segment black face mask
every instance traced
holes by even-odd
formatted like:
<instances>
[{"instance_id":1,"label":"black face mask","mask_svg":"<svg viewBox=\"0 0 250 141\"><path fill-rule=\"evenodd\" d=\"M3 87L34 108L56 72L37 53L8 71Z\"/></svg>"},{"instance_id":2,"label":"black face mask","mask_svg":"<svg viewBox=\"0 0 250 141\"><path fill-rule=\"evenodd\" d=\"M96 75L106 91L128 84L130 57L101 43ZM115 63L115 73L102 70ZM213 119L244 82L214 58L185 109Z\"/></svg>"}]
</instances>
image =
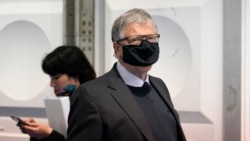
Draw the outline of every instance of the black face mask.
<instances>
[{"instance_id":1,"label":"black face mask","mask_svg":"<svg viewBox=\"0 0 250 141\"><path fill-rule=\"evenodd\" d=\"M143 40L140 46L136 46L132 45L122 46L123 48L123 61L131 65L138 66L148 66L153 64L158 60L159 56L159 48L158 43L150 43L144 40Z\"/></svg>"}]
</instances>

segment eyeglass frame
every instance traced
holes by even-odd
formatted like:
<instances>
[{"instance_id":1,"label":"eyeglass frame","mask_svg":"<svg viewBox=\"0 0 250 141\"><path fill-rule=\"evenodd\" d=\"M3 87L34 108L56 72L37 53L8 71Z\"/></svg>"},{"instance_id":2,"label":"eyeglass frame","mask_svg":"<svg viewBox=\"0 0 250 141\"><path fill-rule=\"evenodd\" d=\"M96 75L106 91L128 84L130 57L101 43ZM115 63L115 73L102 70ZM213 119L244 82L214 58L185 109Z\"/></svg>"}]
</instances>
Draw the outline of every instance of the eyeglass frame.
<instances>
[{"instance_id":1,"label":"eyeglass frame","mask_svg":"<svg viewBox=\"0 0 250 141\"><path fill-rule=\"evenodd\" d=\"M123 45L119 42L126 41L127 41L128 45L140 46L143 40L145 40L150 43L158 43L160 36L160 34L149 34L145 35L134 35L128 36L119 40L116 41L118 44ZM140 36L140 44L132 44L130 43L134 41L132 40L135 39L139 39ZM153 37L151 36L155 35L156 42L153 42L149 41L150 36ZM129 37L130 38L132 37L136 37L132 39L131 39L132 41L129 41Z\"/></svg>"}]
</instances>

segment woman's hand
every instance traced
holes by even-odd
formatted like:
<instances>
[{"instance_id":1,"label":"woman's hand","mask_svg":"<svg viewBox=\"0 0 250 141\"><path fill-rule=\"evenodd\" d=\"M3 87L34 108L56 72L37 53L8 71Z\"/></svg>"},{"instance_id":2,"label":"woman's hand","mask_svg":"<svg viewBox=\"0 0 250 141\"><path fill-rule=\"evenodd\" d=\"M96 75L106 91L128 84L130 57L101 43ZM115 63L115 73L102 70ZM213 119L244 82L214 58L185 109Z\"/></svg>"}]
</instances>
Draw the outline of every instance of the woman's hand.
<instances>
[{"instance_id":1,"label":"woman's hand","mask_svg":"<svg viewBox=\"0 0 250 141\"><path fill-rule=\"evenodd\" d=\"M33 118L22 118L22 120L27 124L17 124L17 126L19 126L22 132L27 134L32 137L34 137L38 139L40 139L45 138L49 136L53 130L49 125L41 123L36 122Z\"/></svg>"}]
</instances>

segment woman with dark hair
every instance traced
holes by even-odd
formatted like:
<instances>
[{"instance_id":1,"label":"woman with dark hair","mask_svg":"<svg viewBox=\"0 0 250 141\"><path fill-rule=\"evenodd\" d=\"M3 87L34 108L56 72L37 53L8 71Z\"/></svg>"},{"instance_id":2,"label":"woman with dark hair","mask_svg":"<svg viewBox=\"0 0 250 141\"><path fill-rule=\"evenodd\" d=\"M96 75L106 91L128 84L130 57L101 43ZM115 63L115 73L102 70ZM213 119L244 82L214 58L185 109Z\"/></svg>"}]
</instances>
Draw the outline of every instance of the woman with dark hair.
<instances>
[{"instance_id":1,"label":"woman with dark hair","mask_svg":"<svg viewBox=\"0 0 250 141\"><path fill-rule=\"evenodd\" d=\"M65 74L71 77L77 78L79 80L80 84L85 82L91 80L96 77L95 71L94 70L85 55L80 49L80 48L73 46L61 46L57 48L52 52L50 53L43 59L42 66L42 68L45 73L51 76L55 76L59 74Z\"/></svg>"},{"instance_id":2,"label":"woman with dark hair","mask_svg":"<svg viewBox=\"0 0 250 141\"><path fill-rule=\"evenodd\" d=\"M73 94L74 90L78 87L83 83L96 78L96 73L83 52L79 48L75 46L60 46L54 50L45 57L42 62L42 68L44 72L49 75L51 79L50 86L54 88L55 95L60 96L70 95ZM29 141L62 141L66 140L64 136L58 132L52 129L49 125L41 123L36 122L33 118L21 118L25 124L19 123L18 124L23 133L27 134L31 137Z\"/></svg>"}]
</instances>

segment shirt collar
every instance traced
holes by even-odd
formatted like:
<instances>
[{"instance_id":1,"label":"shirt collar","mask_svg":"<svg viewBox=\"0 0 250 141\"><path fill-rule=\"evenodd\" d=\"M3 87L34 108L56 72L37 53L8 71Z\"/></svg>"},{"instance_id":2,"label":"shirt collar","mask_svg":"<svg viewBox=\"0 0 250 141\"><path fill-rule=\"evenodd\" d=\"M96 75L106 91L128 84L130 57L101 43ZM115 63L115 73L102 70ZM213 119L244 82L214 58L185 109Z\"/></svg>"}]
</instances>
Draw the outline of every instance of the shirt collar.
<instances>
[{"instance_id":1,"label":"shirt collar","mask_svg":"<svg viewBox=\"0 0 250 141\"><path fill-rule=\"evenodd\" d=\"M144 81L135 75L131 73L118 61L117 64L117 69L121 77L127 85L133 86L135 87L139 87L143 86L144 82ZM149 83L149 75L147 75L145 82Z\"/></svg>"}]
</instances>

